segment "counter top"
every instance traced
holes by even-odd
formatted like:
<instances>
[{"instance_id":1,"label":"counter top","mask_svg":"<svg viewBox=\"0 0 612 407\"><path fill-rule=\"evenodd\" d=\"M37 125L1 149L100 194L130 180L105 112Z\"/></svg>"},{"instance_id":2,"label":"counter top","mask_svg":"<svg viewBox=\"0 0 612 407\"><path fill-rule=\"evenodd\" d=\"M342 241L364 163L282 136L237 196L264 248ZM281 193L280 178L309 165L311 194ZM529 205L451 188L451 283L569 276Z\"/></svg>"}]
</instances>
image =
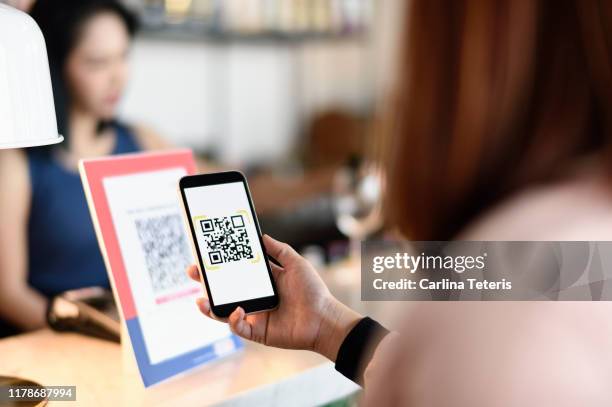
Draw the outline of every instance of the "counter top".
<instances>
[{"instance_id":1,"label":"counter top","mask_svg":"<svg viewBox=\"0 0 612 407\"><path fill-rule=\"evenodd\" d=\"M147 389L142 384L132 356L124 351L118 344L70 333L57 333L47 329L37 331L0 340L0 375L16 376L38 382L43 385L75 385L78 405L176 405L187 406L219 404L244 405L318 405L342 398L358 390L357 386L335 371L331 363L313 352L275 349L246 341L244 350L225 359L195 369ZM59 401L48 405L65 405Z\"/></svg>"}]
</instances>

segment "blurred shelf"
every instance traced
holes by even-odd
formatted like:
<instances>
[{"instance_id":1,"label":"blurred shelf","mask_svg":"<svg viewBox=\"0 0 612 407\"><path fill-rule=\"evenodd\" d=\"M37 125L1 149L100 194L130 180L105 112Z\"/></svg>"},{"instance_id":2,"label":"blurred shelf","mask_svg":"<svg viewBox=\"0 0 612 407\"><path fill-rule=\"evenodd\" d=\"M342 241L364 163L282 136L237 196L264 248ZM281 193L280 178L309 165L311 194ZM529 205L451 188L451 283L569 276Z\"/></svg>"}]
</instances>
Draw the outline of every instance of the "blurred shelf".
<instances>
[{"instance_id":1,"label":"blurred shelf","mask_svg":"<svg viewBox=\"0 0 612 407\"><path fill-rule=\"evenodd\" d=\"M244 43L249 44L266 44L271 42L284 43L288 45L297 45L307 42L330 42L353 41L362 41L368 38L368 34L366 30L342 33L316 32L295 32L295 33L279 31L245 32L225 32L214 30L198 28L189 29L184 27L176 28L169 26L155 28L143 27L138 34L140 38L157 40L180 41L205 42L223 45L224 44Z\"/></svg>"}]
</instances>

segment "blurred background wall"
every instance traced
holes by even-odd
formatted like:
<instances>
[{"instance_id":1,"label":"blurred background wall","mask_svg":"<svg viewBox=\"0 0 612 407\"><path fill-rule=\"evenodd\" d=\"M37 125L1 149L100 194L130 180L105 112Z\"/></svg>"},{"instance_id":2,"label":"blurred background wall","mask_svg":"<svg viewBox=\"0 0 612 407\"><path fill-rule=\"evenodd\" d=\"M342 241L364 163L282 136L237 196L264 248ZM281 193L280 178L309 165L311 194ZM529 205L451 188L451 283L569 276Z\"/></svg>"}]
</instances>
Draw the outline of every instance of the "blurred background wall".
<instances>
[{"instance_id":1,"label":"blurred background wall","mask_svg":"<svg viewBox=\"0 0 612 407\"><path fill-rule=\"evenodd\" d=\"M132 57L132 76L120 112L129 121L144 123L155 128L170 140L179 145L187 145L200 152L211 151L218 154L221 161L237 164L250 164L283 158L299 141L299 135L315 115L329 109L340 109L358 115L368 114L373 105L373 82L369 63L371 50L367 39L355 38L306 41L257 39L254 43L247 39L229 40L180 40L148 37L144 33L135 41Z\"/></svg>"},{"instance_id":2,"label":"blurred background wall","mask_svg":"<svg viewBox=\"0 0 612 407\"><path fill-rule=\"evenodd\" d=\"M173 0L162 1L128 0L127 4L140 15L142 29L135 42L132 54L132 75L120 114L129 121L147 124L176 144L192 147L198 152L212 155L220 161L231 165L254 165L288 160L289 156L304 146L303 137L319 114L332 110L361 118L371 117L377 93L376 67L377 51L375 30L383 31L383 25L375 21L384 18L382 8L370 0L333 0L319 1L255 0L205 1Z\"/></svg>"}]
</instances>

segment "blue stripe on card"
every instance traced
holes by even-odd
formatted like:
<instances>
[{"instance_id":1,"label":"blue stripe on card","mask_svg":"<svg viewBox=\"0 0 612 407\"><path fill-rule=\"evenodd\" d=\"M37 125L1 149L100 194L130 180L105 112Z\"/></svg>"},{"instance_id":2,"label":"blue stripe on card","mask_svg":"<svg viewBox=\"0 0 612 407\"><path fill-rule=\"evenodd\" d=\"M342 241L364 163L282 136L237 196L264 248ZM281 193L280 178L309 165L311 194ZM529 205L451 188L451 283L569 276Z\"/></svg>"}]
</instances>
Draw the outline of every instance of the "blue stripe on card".
<instances>
[{"instance_id":1,"label":"blue stripe on card","mask_svg":"<svg viewBox=\"0 0 612 407\"><path fill-rule=\"evenodd\" d=\"M144 341L144 339L138 318L133 318L126 321L127 326L139 370L145 386L145 388L202 364L216 360L222 357L233 353L244 346L241 340L234 335L229 336L227 339L231 339L231 346L225 341L221 347L219 344L226 339L223 339L207 346L155 364L151 364Z\"/></svg>"}]
</instances>

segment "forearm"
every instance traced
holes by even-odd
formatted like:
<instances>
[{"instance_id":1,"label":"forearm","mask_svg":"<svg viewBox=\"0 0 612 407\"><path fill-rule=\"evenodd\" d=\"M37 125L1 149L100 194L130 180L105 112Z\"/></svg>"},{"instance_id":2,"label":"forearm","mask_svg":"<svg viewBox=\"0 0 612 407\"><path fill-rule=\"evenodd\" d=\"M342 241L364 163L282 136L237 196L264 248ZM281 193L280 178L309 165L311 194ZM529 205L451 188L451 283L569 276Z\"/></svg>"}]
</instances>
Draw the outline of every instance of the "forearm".
<instances>
[{"instance_id":1,"label":"forearm","mask_svg":"<svg viewBox=\"0 0 612 407\"><path fill-rule=\"evenodd\" d=\"M46 325L46 317L47 299L38 292L28 286L3 291L0 295L0 314L4 319L25 330L31 330L40 328Z\"/></svg>"}]
</instances>

